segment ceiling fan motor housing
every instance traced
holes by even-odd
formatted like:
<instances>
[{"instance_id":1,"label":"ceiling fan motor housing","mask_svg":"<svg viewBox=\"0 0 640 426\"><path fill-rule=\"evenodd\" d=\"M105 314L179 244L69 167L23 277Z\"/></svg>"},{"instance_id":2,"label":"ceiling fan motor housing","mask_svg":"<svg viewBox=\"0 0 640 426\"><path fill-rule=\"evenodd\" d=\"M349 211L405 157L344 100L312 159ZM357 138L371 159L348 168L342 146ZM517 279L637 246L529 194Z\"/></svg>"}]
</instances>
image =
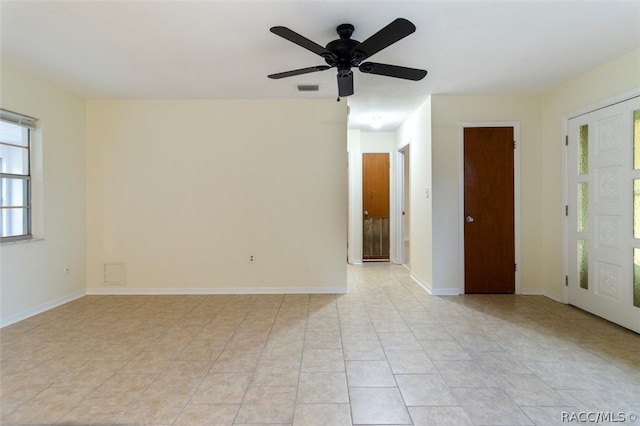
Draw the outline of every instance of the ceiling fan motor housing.
<instances>
[{"instance_id":1,"label":"ceiling fan motor housing","mask_svg":"<svg viewBox=\"0 0 640 426\"><path fill-rule=\"evenodd\" d=\"M360 65L354 61L353 49L361 43L350 38L354 30L354 26L350 24L342 24L338 26L336 30L340 38L330 42L326 45L326 49L334 55L326 55L324 58L328 65L337 67L338 73L341 76L345 76L349 74L352 66L356 66Z\"/></svg>"}]
</instances>

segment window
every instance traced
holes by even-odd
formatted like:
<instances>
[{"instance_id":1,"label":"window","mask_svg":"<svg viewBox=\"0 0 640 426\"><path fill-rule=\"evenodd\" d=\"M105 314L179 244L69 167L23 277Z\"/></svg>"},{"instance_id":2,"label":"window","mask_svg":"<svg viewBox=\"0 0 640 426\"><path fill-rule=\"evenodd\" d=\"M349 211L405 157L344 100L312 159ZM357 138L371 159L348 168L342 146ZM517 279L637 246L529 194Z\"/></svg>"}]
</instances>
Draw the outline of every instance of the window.
<instances>
[{"instance_id":1,"label":"window","mask_svg":"<svg viewBox=\"0 0 640 426\"><path fill-rule=\"evenodd\" d=\"M30 134L35 125L35 119L5 110L0 110L0 185L1 189L0 198L0 238L2 242L28 239L32 238L31 176L30 165L31 149Z\"/></svg>"}]
</instances>

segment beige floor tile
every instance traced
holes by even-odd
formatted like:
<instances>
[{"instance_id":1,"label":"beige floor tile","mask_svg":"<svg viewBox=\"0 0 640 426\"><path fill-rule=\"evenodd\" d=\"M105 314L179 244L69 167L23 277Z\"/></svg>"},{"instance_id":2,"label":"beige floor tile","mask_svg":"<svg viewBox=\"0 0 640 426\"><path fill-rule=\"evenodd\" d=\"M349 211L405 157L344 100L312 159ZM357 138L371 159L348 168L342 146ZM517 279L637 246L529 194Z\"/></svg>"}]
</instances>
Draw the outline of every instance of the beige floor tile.
<instances>
[{"instance_id":1,"label":"beige floor tile","mask_svg":"<svg viewBox=\"0 0 640 426\"><path fill-rule=\"evenodd\" d=\"M252 375L244 373L209 373L203 380L200 385L195 391L191 399L191 403L198 404L228 404L241 403L251 380Z\"/></svg>"},{"instance_id":2,"label":"beige floor tile","mask_svg":"<svg viewBox=\"0 0 640 426\"><path fill-rule=\"evenodd\" d=\"M388 362L386 361L346 361L346 370L349 387L396 387L396 383L392 372Z\"/></svg>"},{"instance_id":3,"label":"beige floor tile","mask_svg":"<svg viewBox=\"0 0 640 426\"><path fill-rule=\"evenodd\" d=\"M233 425L237 412L239 408L239 404L188 404L182 411L174 424L176 426L194 426L217 425L222 426L229 425Z\"/></svg>"},{"instance_id":4,"label":"beige floor tile","mask_svg":"<svg viewBox=\"0 0 640 426\"><path fill-rule=\"evenodd\" d=\"M303 339L294 339L286 341L268 341L261 355L261 359L285 360L298 361L301 359L303 350L304 343Z\"/></svg>"},{"instance_id":5,"label":"beige floor tile","mask_svg":"<svg viewBox=\"0 0 640 426\"><path fill-rule=\"evenodd\" d=\"M453 388L452 392L475 424L488 425L532 425L532 422L524 413L509 397L504 390L495 388Z\"/></svg>"},{"instance_id":6,"label":"beige floor tile","mask_svg":"<svg viewBox=\"0 0 640 426\"><path fill-rule=\"evenodd\" d=\"M407 406L455 406L460 405L441 376L437 374L423 374L421 375L396 375L395 377L405 402Z\"/></svg>"},{"instance_id":7,"label":"beige floor tile","mask_svg":"<svg viewBox=\"0 0 640 426\"><path fill-rule=\"evenodd\" d=\"M522 407L523 412L531 419L534 424L548 426L565 426L572 423L569 422L570 417L575 424L574 414L577 416L580 412L577 408L570 406L565 406L563 407Z\"/></svg>"},{"instance_id":8,"label":"beige floor tile","mask_svg":"<svg viewBox=\"0 0 640 426\"><path fill-rule=\"evenodd\" d=\"M212 372L223 372L227 373L231 372L252 373L256 367L261 353L250 350L224 350L218 357L211 369Z\"/></svg>"},{"instance_id":9,"label":"beige floor tile","mask_svg":"<svg viewBox=\"0 0 640 426\"><path fill-rule=\"evenodd\" d=\"M127 374L159 374L163 372L169 364L172 356L164 352L157 352L150 350L146 350L137 355L123 367L120 371Z\"/></svg>"},{"instance_id":10,"label":"beige floor tile","mask_svg":"<svg viewBox=\"0 0 640 426\"><path fill-rule=\"evenodd\" d=\"M409 328L401 317L397 317L389 318L372 318L372 322L375 330L379 333L381 332L402 333L406 333L411 332Z\"/></svg>"},{"instance_id":11,"label":"beige floor tile","mask_svg":"<svg viewBox=\"0 0 640 426\"><path fill-rule=\"evenodd\" d=\"M554 390L538 377L532 374L528 375L521 374L519 375L506 375L497 376L499 386L504 389L514 402L521 407L530 406L560 406L569 405L567 400Z\"/></svg>"},{"instance_id":12,"label":"beige floor tile","mask_svg":"<svg viewBox=\"0 0 640 426\"><path fill-rule=\"evenodd\" d=\"M113 405L109 406L101 405L78 405L62 417L55 425L108 425L117 423L119 419L127 407Z\"/></svg>"},{"instance_id":13,"label":"beige floor tile","mask_svg":"<svg viewBox=\"0 0 640 426\"><path fill-rule=\"evenodd\" d=\"M194 339L174 358L175 360L198 361L215 361L215 360L223 350L227 343L226 341Z\"/></svg>"},{"instance_id":14,"label":"beige floor tile","mask_svg":"<svg viewBox=\"0 0 640 426\"><path fill-rule=\"evenodd\" d=\"M379 341L377 340L348 340L343 342L344 360L385 360L386 358L385 354Z\"/></svg>"},{"instance_id":15,"label":"beige floor tile","mask_svg":"<svg viewBox=\"0 0 640 426\"><path fill-rule=\"evenodd\" d=\"M328 425L337 426L352 426L350 408L349 404L296 404L293 426L324 426Z\"/></svg>"},{"instance_id":16,"label":"beige floor tile","mask_svg":"<svg viewBox=\"0 0 640 426\"><path fill-rule=\"evenodd\" d=\"M158 377L154 382L152 386L157 387L197 387L211 368L214 362L198 361L171 361L163 372Z\"/></svg>"},{"instance_id":17,"label":"beige floor tile","mask_svg":"<svg viewBox=\"0 0 640 426\"><path fill-rule=\"evenodd\" d=\"M294 360L280 359L276 360L264 359L259 362L252 379L251 386L297 386L300 366L300 360Z\"/></svg>"},{"instance_id":18,"label":"beige floor tile","mask_svg":"<svg viewBox=\"0 0 640 426\"><path fill-rule=\"evenodd\" d=\"M338 349L342 348L342 343L340 333L337 329L336 331L307 331L305 335L304 344L304 350L313 349Z\"/></svg>"},{"instance_id":19,"label":"beige floor tile","mask_svg":"<svg viewBox=\"0 0 640 426\"><path fill-rule=\"evenodd\" d=\"M422 349L419 343L412 332L378 332L379 339L385 351L398 350L418 350Z\"/></svg>"},{"instance_id":20,"label":"beige floor tile","mask_svg":"<svg viewBox=\"0 0 640 426\"><path fill-rule=\"evenodd\" d=\"M464 349L460 344L454 341L442 340L430 340L426 341L420 341L422 348L432 361L441 360L470 360L473 358Z\"/></svg>"},{"instance_id":21,"label":"beige floor tile","mask_svg":"<svg viewBox=\"0 0 640 426\"><path fill-rule=\"evenodd\" d=\"M497 381L483 370L477 362L473 361L449 361L437 360L433 363L449 387L498 387Z\"/></svg>"},{"instance_id":22,"label":"beige floor tile","mask_svg":"<svg viewBox=\"0 0 640 426\"><path fill-rule=\"evenodd\" d=\"M409 324L410 329L413 333L416 338L420 341L435 340L454 340L453 336L450 335L446 330L444 326L428 324Z\"/></svg>"},{"instance_id":23,"label":"beige floor tile","mask_svg":"<svg viewBox=\"0 0 640 426\"><path fill-rule=\"evenodd\" d=\"M141 396L144 391L154 382L157 377L156 375L133 375L117 373L106 381L82 401L84 405L120 405L124 406L129 404Z\"/></svg>"},{"instance_id":24,"label":"beige floor tile","mask_svg":"<svg viewBox=\"0 0 640 426\"><path fill-rule=\"evenodd\" d=\"M345 371L343 353L341 349L305 349L302 358L301 371L306 372L340 372Z\"/></svg>"},{"instance_id":25,"label":"beige floor tile","mask_svg":"<svg viewBox=\"0 0 640 426\"><path fill-rule=\"evenodd\" d=\"M291 423L293 419L296 395L296 387L249 387L238 412L235 422L240 423Z\"/></svg>"},{"instance_id":26,"label":"beige floor tile","mask_svg":"<svg viewBox=\"0 0 640 426\"><path fill-rule=\"evenodd\" d=\"M353 423L362 425L369 424L411 424L411 420L408 412L398 388L349 388L349 394L351 403Z\"/></svg>"},{"instance_id":27,"label":"beige floor tile","mask_svg":"<svg viewBox=\"0 0 640 426\"><path fill-rule=\"evenodd\" d=\"M300 375L297 397L297 403L349 403L346 378L345 373L339 372L314 372L310 373L302 372Z\"/></svg>"},{"instance_id":28,"label":"beige floor tile","mask_svg":"<svg viewBox=\"0 0 640 426\"><path fill-rule=\"evenodd\" d=\"M2 418L3 422L11 424L53 424L79 404L93 389L89 387L50 387L35 396L9 414Z\"/></svg>"},{"instance_id":29,"label":"beige floor tile","mask_svg":"<svg viewBox=\"0 0 640 426\"><path fill-rule=\"evenodd\" d=\"M402 266L378 263L347 267L349 295L87 296L0 330L0 422L7 424L102 423L123 426L130 424L245 424L349 424L352 418L361 424L409 424L413 415L414 424L483 424L557 424L562 412L607 410L640 412L640 336L576 309L540 296L465 295L436 298L425 293Z\"/></svg>"},{"instance_id":30,"label":"beige floor tile","mask_svg":"<svg viewBox=\"0 0 640 426\"><path fill-rule=\"evenodd\" d=\"M376 332L367 314L366 321L361 323L341 323L340 327L341 335L343 342L350 341L360 341L369 340L378 341L378 337Z\"/></svg>"},{"instance_id":31,"label":"beige floor tile","mask_svg":"<svg viewBox=\"0 0 640 426\"><path fill-rule=\"evenodd\" d=\"M423 350L417 351L387 351L386 355L391 368L394 374L431 374L438 373L433 363Z\"/></svg>"},{"instance_id":32,"label":"beige floor tile","mask_svg":"<svg viewBox=\"0 0 640 426\"><path fill-rule=\"evenodd\" d=\"M184 388L173 387L169 388L149 388L134 402L128 406L127 410L120 417L119 422L125 423L162 424L173 423L180 413L193 393L193 388Z\"/></svg>"},{"instance_id":33,"label":"beige floor tile","mask_svg":"<svg viewBox=\"0 0 640 426\"><path fill-rule=\"evenodd\" d=\"M312 317L307 320L306 327L306 332L339 332L339 321L337 317Z\"/></svg>"},{"instance_id":34,"label":"beige floor tile","mask_svg":"<svg viewBox=\"0 0 640 426\"><path fill-rule=\"evenodd\" d=\"M268 332L244 332L238 331L233 336L226 346L225 350L243 350L248 351L261 352L265 345L268 336Z\"/></svg>"},{"instance_id":35,"label":"beige floor tile","mask_svg":"<svg viewBox=\"0 0 640 426\"><path fill-rule=\"evenodd\" d=\"M474 424L462 407L408 407L409 412L415 426L473 426Z\"/></svg>"},{"instance_id":36,"label":"beige floor tile","mask_svg":"<svg viewBox=\"0 0 640 426\"><path fill-rule=\"evenodd\" d=\"M599 388L596 382L582 372L570 363L562 362L534 362L524 361L523 365L539 377L553 389L594 389Z\"/></svg>"}]
</instances>

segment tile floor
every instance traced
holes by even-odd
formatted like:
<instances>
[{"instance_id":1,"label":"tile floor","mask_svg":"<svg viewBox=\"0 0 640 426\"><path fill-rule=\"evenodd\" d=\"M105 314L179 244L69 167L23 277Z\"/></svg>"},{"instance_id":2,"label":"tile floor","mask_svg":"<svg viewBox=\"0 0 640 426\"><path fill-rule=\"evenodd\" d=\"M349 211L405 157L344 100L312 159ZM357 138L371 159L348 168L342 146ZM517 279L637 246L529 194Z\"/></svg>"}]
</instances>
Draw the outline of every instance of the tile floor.
<instances>
[{"instance_id":1,"label":"tile floor","mask_svg":"<svg viewBox=\"0 0 640 426\"><path fill-rule=\"evenodd\" d=\"M640 413L640 336L570 307L536 296L485 296L431 297L415 284L402 266L377 263L348 267L349 295L127 296L88 296L0 330L1 424L132 425L290 424L297 425L404 424L427 425L565 425L574 412Z\"/></svg>"}]
</instances>

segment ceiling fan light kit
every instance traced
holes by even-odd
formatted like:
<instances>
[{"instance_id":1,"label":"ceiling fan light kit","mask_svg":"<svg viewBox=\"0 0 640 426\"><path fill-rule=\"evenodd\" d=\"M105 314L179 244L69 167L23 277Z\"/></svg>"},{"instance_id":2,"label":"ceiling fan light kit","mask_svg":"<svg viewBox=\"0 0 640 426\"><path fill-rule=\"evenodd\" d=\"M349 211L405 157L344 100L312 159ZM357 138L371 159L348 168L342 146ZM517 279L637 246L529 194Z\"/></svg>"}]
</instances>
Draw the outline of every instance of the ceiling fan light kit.
<instances>
[{"instance_id":1,"label":"ceiling fan light kit","mask_svg":"<svg viewBox=\"0 0 640 426\"><path fill-rule=\"evenodd\" d=\"M324 59L327 65L320 65L268 75L272 79L278 79L320 71L324 71L331 68L337 68L337 80L339 97L351 96L354 92L353 68L358 68L361 72L378 75L416 81L420 80L426 76L427 70L364 61L385 48L393 44L414 32L416 28L411 22L403 18L398 18L361 43L351 38L355 28L350 24L340 24L336 30L340 38L330 42L324 47L283 26L277 26L270 28L271 32L320 56Z\"/></svg>"}]
</instances>

